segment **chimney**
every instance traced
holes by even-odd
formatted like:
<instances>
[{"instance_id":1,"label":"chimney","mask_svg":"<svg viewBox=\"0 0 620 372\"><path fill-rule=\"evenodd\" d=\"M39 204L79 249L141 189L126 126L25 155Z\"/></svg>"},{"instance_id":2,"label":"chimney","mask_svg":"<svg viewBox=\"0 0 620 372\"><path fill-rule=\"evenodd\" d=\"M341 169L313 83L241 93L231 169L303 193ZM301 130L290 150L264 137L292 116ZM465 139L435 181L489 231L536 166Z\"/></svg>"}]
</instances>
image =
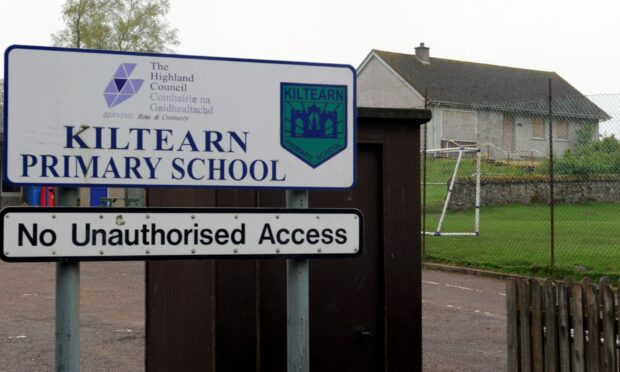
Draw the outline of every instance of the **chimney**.
<instances>
[{"instance_id":1,"label":"chimney","mask_svg":"<svg viewBox=\"0 0 620 372\"><path fill-rule=\"evenodd\" d=\"M421 42L419 46L415 48L415 55L422 63L426 64L430 64L430 48L425 46L423 41Z\"/></svg>"}]
</instances>

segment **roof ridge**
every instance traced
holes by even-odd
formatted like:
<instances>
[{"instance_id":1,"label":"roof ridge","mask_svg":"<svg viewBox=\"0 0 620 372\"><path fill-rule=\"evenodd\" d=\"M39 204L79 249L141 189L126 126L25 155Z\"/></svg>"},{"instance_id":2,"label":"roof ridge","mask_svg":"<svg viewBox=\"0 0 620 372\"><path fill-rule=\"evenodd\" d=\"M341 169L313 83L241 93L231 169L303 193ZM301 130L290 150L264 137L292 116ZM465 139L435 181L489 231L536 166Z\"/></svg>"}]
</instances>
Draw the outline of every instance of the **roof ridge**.
<instances>
[{"instance_id":1,"label":"roof ridge","mask_svg":"<svg viewBox=\"0 0 620 372\"><path fill-rule=\"evenodd\" d=\"M434 57L428 57L432 60L430 61L435 60L449 62L468 64L482 66L490 66L523 71L540 72L549 73L554 74L559 76L556 71L546 70L541 70L529 68L509 66L497 64L489 63L478 62L466 61L448 58ZM412 57L416 57L415 54L408 53L396 52L382 50L376 49L372 49L373 52L386 53L396 55L408 56Z\"/></svg>"},{"instance_id":2,"label":"roof ridge","mask_svg":"<svg viewBox=\"0 0 620 372\"><path fill-rule=\"evenodd\" d=\"M476 65L488 66L504 68L518 70L522 71L541 72L555 74L557 75L557 72L549 70L541 70L529 68L518 67L502 65L490 63L478 62L465 61L446 58L434 57L430 57L431 60L438 60L452 62L462 63Z\"/></svg>"}]
</instances>

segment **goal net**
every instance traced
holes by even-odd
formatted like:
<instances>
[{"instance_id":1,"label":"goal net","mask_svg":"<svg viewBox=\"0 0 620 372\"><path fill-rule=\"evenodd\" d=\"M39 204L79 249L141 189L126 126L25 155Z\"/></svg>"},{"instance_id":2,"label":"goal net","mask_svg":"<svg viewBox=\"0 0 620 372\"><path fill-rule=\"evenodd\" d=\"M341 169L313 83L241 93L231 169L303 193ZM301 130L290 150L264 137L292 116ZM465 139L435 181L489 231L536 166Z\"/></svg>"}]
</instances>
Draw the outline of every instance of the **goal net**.
<instances>
[{"instance_id":1,"label":"goal net","mask_svg":"<svg viewBox=\"0 0 620 372\"><path fill-rule=\"evenodd\" d=\"M454 147L452 148L432 149L420 152L426 152L426 159L422 169L423 225L423 234L435 236L479 236L480 214L480 182L481 152L479 148L469 147ZM469 190L463 184L455 188L458 179L468 180Z\"/></svg>"}]
</instances>

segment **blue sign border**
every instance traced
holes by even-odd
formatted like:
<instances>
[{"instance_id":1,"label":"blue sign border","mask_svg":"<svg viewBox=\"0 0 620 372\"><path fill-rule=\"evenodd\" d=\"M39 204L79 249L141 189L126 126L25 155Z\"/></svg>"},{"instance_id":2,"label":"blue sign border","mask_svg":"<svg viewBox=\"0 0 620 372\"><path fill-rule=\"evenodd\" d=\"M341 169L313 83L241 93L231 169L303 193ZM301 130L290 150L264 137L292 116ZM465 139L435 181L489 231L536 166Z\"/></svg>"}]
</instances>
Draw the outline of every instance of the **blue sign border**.
<instances>
[{"instance_id":1,"label":"blue sign border","mask_svg":"<svg viewBox=\"0 0 620 372\"><path fill-rule=\"evenodd\" d=\"M11 45L5 50L4 57L4 143L3 156L4 160L2 173L3 181L16 186L38 186L79 187L90 187L94 186L101 187L144 188L189 188L222 189L297 190L345 190L354 188L357 184L357 104L356 100L357 86L357 74L355 68L350 65L338 64L267 60L185 55L177 55L153 53L112 51L106 50L84 49L67 48L21 45ZM99 184L73 183L69 184L48 182L34 183L15 183L9 180L7 172L8 154L8 106L9 98L8 83L9 53L15 49L40 50L66 52L143 56L147 56L161 58L188 59L253 63L312 66L343 68L351 70L353 77L353 150L353 181L351 185L340 187L312 187L262 186L250 186L188 185L171 184L165 185L139 184Z\"/></svg>"}]
</instances>

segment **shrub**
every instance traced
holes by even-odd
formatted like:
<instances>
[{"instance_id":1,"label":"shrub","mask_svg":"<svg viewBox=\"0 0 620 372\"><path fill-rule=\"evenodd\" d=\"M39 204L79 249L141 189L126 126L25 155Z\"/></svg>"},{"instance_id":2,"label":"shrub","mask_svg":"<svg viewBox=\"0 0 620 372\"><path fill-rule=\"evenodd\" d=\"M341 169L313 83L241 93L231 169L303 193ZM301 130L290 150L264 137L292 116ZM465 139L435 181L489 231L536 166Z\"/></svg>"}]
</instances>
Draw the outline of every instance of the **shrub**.
<instances>
[{"instance_id":1,"label":"shrub","mask_svg":"<svg viewBox=\"0 0 620 372\"><path fill-rule=\"evenodd\" d=\"M556 174L576 175L613 174L620 174L620 142L613 135L604 138L599 141L595 141L580 145L573 151L566 151L563 156L556 158L554 169Z\"/></svg>"},{"instance_id":2,"label":"shrub","mask_svg":"<svg viewBox=\"0 0 620 372\"><path fill-rule=\"evenodd\" d=\"M591 125L583 125L577 131L577 142L578 146L583 146L588 144L592 142L595 131L595 126Z\"/></svg>"}]
</instances>

